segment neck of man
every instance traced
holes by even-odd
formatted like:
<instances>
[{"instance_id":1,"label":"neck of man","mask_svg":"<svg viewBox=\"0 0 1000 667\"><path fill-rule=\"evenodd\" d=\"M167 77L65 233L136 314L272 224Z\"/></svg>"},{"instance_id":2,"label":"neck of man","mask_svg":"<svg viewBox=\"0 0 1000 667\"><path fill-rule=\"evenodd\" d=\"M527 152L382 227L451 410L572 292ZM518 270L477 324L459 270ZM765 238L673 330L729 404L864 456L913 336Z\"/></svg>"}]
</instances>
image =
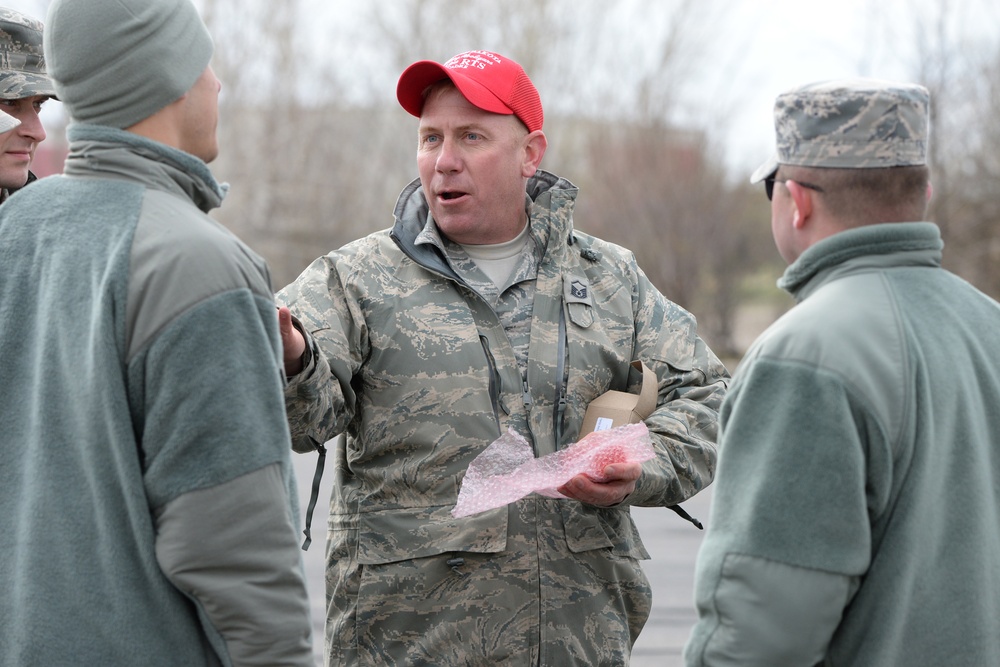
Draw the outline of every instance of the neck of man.
<instances>
[{"instance_id":1,"label":"neck of man","mask_svg":"<svg viewBox=\"0 0 1000 667\"><path fill-rule=\"evenodd\" d=\"M465 252L490 279L501 290L517 265L521 253L528 241L528 227L526 223L521 231L514 239L502 243L479 245L461 245Z\"/></svg>"}]
</instances>

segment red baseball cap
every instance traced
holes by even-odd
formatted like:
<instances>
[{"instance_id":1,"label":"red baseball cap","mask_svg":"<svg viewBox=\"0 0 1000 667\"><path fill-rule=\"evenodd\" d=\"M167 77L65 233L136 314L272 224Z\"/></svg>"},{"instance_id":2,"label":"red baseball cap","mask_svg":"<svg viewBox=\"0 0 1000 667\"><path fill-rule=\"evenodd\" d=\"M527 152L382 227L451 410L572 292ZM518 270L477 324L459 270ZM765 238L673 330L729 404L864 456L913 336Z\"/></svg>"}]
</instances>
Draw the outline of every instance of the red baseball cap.
<instances>
[{"instance_id":1,"label":"red baseball cap","mask_svg":"<svg viewBox=\"0 0 1000 667\"><path fill-rule=\"evenodd\" d=\"M424 92L429 85L446 78L450 79L469 102L482 110L499 114L514 115L521 120L530 132L541 129L543 124L543 111L538 92L520 65L514 61L493 52L477 50L462 53L453 57L443 64L426 60L412 63L401 75L397 85L397 98L402 107L413 116L420 117L424 100Z\"/></svg>"}]
</instances>

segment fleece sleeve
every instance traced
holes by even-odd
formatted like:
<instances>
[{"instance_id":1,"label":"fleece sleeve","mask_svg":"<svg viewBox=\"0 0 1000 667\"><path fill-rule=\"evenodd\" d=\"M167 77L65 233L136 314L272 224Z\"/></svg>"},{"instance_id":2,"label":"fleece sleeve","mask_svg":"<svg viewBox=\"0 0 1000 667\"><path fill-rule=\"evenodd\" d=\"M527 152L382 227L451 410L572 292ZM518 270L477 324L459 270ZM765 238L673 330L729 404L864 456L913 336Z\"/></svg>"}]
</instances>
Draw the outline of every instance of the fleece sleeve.
<instances>
[{"instance_id":1,"label":"fleece sleeve","mask_svg":"<svg viewBox=\"0 0 1000 667\"><path fill-rule=\"evenodd\" d=\"M246 290L230 290L207 298L173 318L130 363L133 405L142 408L133 421L142 427L145 497L156 523L155 556L166 577L195 602L207 635L216 651L229 654L236 664L303 664L311 628L295 527L290 462L291 451L283 407L276 315L273 303Z\"/></svg>"},{"instance_id":2,"label":"fleece sleeve","mask_svg":"<svg viewBox=\"0 0 1000 667\"><path fill-rule=\"evenodd\" d=\"M685 651L687 665L813 665L821 660L844 610L869 564L871 541L866 494L866 465L861 433L870 426L857 423L862 410L838 375L806 364L759 358L739 378L722 412L721 454L708 530L696 566L695 595L699 618Z\"/></svg>"},{"instance_id":3,"label":"fleece sleeve","mask_svg":"<svg viewBox=\"0 0 1000 667\"><path fill-rule=\"evenodd\" d=\"M714 605L699 606L705 624L714 625L714 631L705 643L688 647L688 666L737 667L770 667L781 665L809 667L821 663L832 633L855 586L855 580L846 576L802 568L747 555L730 554L724 559L721 575L713 597Z\"/></svg>"},{"instance_id":4,"label":"fleece sleeve","mask_svg":"<svg viewBox=\"0 0 1000 667\"><path fill-rule=\"evenodd\" d=\"M314 665L310 635L310 612L281 465L273 464L219 485L186 493L165 504L156 514L156 557L167 578L195 602L224 641L234 666Z\"/></svg>"}]
</instances>

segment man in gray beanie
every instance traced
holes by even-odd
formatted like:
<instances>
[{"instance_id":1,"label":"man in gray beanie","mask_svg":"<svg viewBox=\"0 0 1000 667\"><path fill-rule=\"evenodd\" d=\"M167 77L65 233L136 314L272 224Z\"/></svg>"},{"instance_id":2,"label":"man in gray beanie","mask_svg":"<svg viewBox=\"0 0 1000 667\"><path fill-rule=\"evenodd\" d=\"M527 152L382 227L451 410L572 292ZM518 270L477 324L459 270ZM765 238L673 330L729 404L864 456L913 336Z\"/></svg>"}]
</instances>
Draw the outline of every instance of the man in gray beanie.
<instances>
[{"instance_id":1,"label":"man in gray beanie","mask_svg":"<svg viewBox=\"0 0 1000 667\"><path fill-rule=\"evenodd\" d=\"M774 111L778 153L753 174L771 200L772 232L781 255L791 264L778 282L798 303L755 342L737 370L721 412L720 455L708 531L698 557L695 591L699 619L684 653L688 666L737 665L1000 665L1000 520L1000 354L1000 304L941 267L943 245L937 225L923 220L930 194L928 171L929 93L922 86L864 79L808 84L778 96Z\"/></svg>"},{"instance_id":2,"label":"man in gray beanie","mask_svg":"<svg viewBox=\"0 0 1000 667\"><path fill-rule=\"evenodd\" d=\"M313 665L309 607L296 535L297 507L284 407L282 349L268 268L262 259L207 214L225 195L206 165L218 153L215 132L220 84L209 66L213 42L190 0L53 0L45 22L45 55L56 91L72 118L64 174L40 180L0 208L0 310L4 323L0 341L0 581L0 663L7 665Z\"/></svg>"},{"instance_id":3,"label":"man in gray beanie","mask_svg":"<svg viewBox=\"0 0 1000 667\"><path fill-rule=\"evenodd\" d=\"M12 192L35 180L35 175L29 170L37 147L47 136L39 116L43 104L56 94L46 73L42 44L43 30L42 23L19 12L6 8L0 8L0 108L8 115L18 120L17 130L0 136L0 203L6 200Z\"/></svg>"}]
</instances>

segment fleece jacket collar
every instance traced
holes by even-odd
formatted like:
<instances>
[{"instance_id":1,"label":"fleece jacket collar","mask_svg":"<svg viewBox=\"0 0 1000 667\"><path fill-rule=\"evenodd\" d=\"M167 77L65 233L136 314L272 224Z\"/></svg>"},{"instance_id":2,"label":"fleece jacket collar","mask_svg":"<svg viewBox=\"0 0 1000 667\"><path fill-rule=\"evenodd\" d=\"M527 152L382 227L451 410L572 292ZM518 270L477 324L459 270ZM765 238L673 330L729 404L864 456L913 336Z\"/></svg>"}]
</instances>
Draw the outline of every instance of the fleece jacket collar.
<instances>
[{"instance_id":1,"label":"fleece jacket collar","mask_svg":"<svg viewBox=\"0 0 1000 667\"><path fill-rule=\"evenodd\" d=\"M141 181L148 187L174 193L188 198L201 210L206 213L220 205L228 190L228 184L218 183L204 161L186 152L127 131L100 125L78 123L68 126L67 135L70 142L70 151L65 163L64 174L68 176L122 178Z\"/></svg>"},{"instance_id":2,"label":"fleece jacket collar","mask_svg":"<svg viewBox=\"0 0 1000 667\"><path fill-rule=\"evenodd\" d=\"M787 291L799 302L835 275L883 266L921 266L938 267L941 263L943 244L938 226L929 222L911 222L907 223L887 223L865 226L844 231L824 239L811 246L789 267L778 281L778 287Z\"/></svg>"}]
</instances>

